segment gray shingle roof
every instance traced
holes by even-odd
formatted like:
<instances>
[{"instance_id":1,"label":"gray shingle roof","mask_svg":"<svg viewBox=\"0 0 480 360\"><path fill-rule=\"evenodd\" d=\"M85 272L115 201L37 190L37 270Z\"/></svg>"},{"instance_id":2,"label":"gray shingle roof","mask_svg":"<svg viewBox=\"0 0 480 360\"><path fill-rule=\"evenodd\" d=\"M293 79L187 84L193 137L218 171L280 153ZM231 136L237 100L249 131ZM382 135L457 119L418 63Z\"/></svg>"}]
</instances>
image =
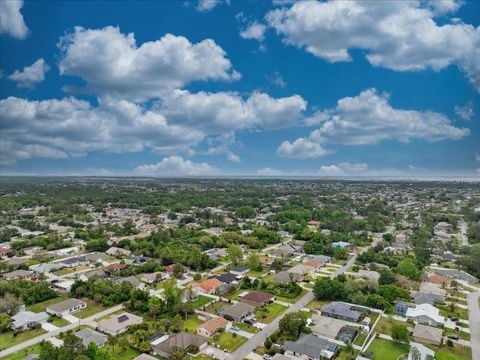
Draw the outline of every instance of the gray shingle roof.
<instances>
[{"instance_id":1,"label":"gray shingle roof","mask_svg":"<svg viewBox=\"0 0 480 360\"><path fill-rule=\"evenodd\" d=\"M305 334L301 334L299 338L296 342L289 341L285 341L285 349L293 352L303 354L313 358L320 358L321 356L325 356L325 351L335 353L338 347L335 343L329 342L328 340L311 335Z\"/></svg>"}]
</instances>

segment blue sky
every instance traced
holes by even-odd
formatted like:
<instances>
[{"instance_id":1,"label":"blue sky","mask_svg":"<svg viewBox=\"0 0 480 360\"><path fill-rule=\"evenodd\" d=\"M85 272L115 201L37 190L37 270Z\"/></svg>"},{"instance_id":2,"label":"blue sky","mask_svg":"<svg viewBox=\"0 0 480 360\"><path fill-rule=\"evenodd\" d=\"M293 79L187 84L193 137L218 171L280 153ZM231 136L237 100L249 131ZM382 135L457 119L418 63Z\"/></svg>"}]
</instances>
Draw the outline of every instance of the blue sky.
<instances>
[{"instance_id":1,"label":"blue sky","mask_svg":"<svg viewBox=\"0 0 480 360\"><path fill-rule=\"evenodd\" d=\"M468 1L353 2L229 1L172 2L131 1L113 2L0 1L0 147L0 164L2 174L195 176L211 175L340 176L478 176L480 172L480 2Z\"/></svg>"}]
</instances>

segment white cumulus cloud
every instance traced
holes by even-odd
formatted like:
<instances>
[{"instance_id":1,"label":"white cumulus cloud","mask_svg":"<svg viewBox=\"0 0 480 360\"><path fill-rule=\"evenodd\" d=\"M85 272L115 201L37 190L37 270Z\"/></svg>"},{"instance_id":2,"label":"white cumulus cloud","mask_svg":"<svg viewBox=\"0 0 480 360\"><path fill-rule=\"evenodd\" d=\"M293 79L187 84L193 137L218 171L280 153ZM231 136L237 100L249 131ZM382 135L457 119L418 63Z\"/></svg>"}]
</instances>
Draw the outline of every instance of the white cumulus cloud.
<instances>
[{"instance_id":1,"label":"white cumulus cloud","mask_svg":"<svg viewBox=\"0 0 480 360\"><path fill-rule=\"evenodd\" d=\"M24 21L23 15L20 10L23 6L23 0L2 0L0 3L0 34L7 34L12 37L18 39L25 39L27 36L29 31Z\"/></svg>"},{"instance_id":2,"label":"white cumulus cloud","mask_svg":"<svg viewBox=\"0 0 480 360\"><path fill-rule=\"evenodd\" d=\"M265 36L265 32L267 27L263 24L256 22L258 21L253 21L255 22L250 23L247 27L240 32L240 36L245 39L251 39L259 41L263 41Z\"/></svg>"},{"instance_id":3,"label":"white cumulus cloud","mask_svg":"<svg viewBox=\"0 0 480 360\"><path fill-rule=\"evenodd\" d=\"M310 158L322 156L327 152L323 147L327 144L362 145L375 144L385 140L397 140L405 143L415 139L421 139L431 142L446 140L458 140L470 135L469 129L454 126L449 118L437 112L396 109L389 104L389 98L387 94L380 94L374 89L369 89L362 92L357 96L342 98L337 103L336 107L320 113L316 117L321 119L320 127L312 132L305 138L299 138L292 143L285 140L278 149L280 156L296 158Z\"/></svg>"},{"instance_id":4,"label":"white cumulus cloud","mask_svg":"<svg viewBox=\"0 0 480 360\"><path fill-rule=\"evenodd\" d=\"M267 23L279 34L283 36L283 42L303 49L312 54L329 62L352 61L350 50L355 49L365 50L365 56L372 65L399 71L416 71L429 68L438 71L452 64L458 65L465 73L475 87L480 91L480 27L462 23L438 25L434 19L437 15L455 11L460 6L460 2L450 1L404 1L331 1L322 2L312 1L298 1L290 7L284 7L272 10L266 14Z\"/></svg>"},{"instance_id":5,"label":"white cumulus cloud","mask_svg":"<svg viewBox=\"0 0 480 360\"><path fill-rule=\"evenodd\" d=\"M199 163L192 162L191 160L187 160L180 156L170 156L162 159L160 162L153 164L144 164L139 166L134 169L134 173L139 175L160 176L207 176L217 174L217 169L205 162Z\"/></svg>"},{"instance_id":6,"label":"white cumulus cloud","mask_svg":"<svg viewBox=\"0 0 480 360\"><path fill-rule=\"evenodd\" d=\"M45 79L45 73L49 71L50 69L49 65L45 62L43 58L40 58L30 66L24 67L22 71L17 70L9 76L9 79L16 82L18 87L31 88L41 82Z\"/></svg>"},{"instance_id":7,"label":"white cumulus cloud","mask_svg":"<svg viewBox=\"0 0 480 360\"><path fill-rule=\"evenodd\" d=\"M62 37L59 43L62 54L59 65L61 75L70 75L82 77L87 83L87 89L95 93L141 101L150 98L158 98L164 93L183 86L193 81L220 80L236 80L240 78L240 74L234 70L224 50L211 39L207 39L195 44L191 43L186 37L167 34L158 40L146 42L138 47L133 33L127 34L121 33L119 28L109 26L102 29L85 29L81 27L76 27L74 32Z\"/></svg>"},{"instance_id":8,"label":"white cumulus cloud","mask_svg":"<svg viewBox=\"0 0 480 360\"><path fill-rule=\"evenodd\" d=\"M454 110L457 115L458 116L464 120L469 121L474 117L475 113L473 105L473 102L469 101L471 102L468 102L462 106L455 106Z\"/></svg>"}]
</instances>

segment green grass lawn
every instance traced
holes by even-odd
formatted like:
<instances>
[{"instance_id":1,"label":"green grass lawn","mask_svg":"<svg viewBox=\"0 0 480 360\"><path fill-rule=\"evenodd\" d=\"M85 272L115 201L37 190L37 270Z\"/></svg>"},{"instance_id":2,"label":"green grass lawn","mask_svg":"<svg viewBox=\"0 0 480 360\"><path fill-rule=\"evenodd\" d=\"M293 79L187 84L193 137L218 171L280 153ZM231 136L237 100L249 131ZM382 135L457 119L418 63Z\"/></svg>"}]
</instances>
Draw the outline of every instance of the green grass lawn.
<instances>
[{"instance_id":1,"label":"green grass lawn","mask_svg":"<svg viewBox=\"0 0 480 360\"><path fill-rule=\"evenodd\" d=\"M392 341L378 338L376 338L370 346L368 350L370 350L373 354L372 360L396 360L400 355L405 354L409 352L410 346L405 344L397 344Z\"/></svg>"},{"instance_id":2,"label":"green grass lawn","mask_svg":"<svg viewBox=\"0 0 480 360\"><path fill-rule=\"evenodd\" d=\"M391 331L394 324L399 325L406 328L411 327L415 326L414 325L407 322L404 322L382 317L378 323L376 327L376 332L379 333L391 336Z\"/></svg>"},{"instance_id":3,"label":"green grass lawn","mask_svg":"<svg viewBox=\"0 0 480 360\"><path fill-rule=\"evenodd\" d=\"M380 315L381 314L372 311L372 312L369 313L368 316L371 320L371 325L373 325L377 319Z\"/></svg>"},{"instance_id":4,"label":"green grass lawn","mask_svg":"<svg viewBox=\"0 0 480 360\"><path fill-rule=\"evenodd\" d=\"M64 268L57 271L53 272L54 275L59 276L65 275L78 271L84 270L90 268L87 266L77 266L79 267L68 268Z\"/></svg>"},{"instance_id":5,"label":"green grass lawn","mask_svg":"<svg viewBox=\"0 0 480 360\"><path fill-rule=\"evenodd\" d=\"M10 347L41 335L47 332L41 328L36 329L25 331L20 333L16 336L14 336L14 332L11 330L0 334L0 349L4 349Z\"/></svg>"},{"instance_id":6,"label":"green grass lawn","mask_svg":"<svg viewBox=\"0 0 480 360\"><path fill-rule=\"evenodd\" d=\"M198 328L199 327L205 322L200 320L199 320L195 314L194 314L190 316L184 321L183 327L185 330L186 331L190 332L195 333Z\"/></svg>"},{"instance_id":7,"label":"green grass lawn","mask_svg":"<svg viewBox=\"0 0 480 360\"><path fill-rule=\"evenodd\" d=\"M27 355L32 354L39 354L41 349L41 344L37 344L32 346L2 358L2 360L23 360Z\"/></svg>"},{"instance_id":8,"label":"green grass lawn","mask_svg":"<svg viewBox=\"0 0 480 360\"><path fill-rule=\"evenodd\" d=\"M361 346L363 345L367 337L367 335L362 332L359 332L359 333L355 339L353 343L353 344Z\"/></svg>"},{"instance_id":9,"label":"green grass lawn","mask_svg":"<svg viewBox=\"0 0 480 360\"><path fill-rule=\"evenodd\" d=\"M55 316L51 317L52 320L48 322L58 327L62 327L68 325L69 323L68 321L62 318Z\"/></svg>"},{"instance_id":10,"label":"green grass lawn","mask_svg":"<svg viewBox=\"0 0 480 360\"><path fill-rule=\"evenodd\" d=\"M440 348L432 346L429 347L435 351L435 360L463 360L472 358L471 349L458 345L456 345L452 348L450 348L445 345Z\"/></svg>"},{"instance_id":11,"label":"green grass lawn","mask_svg":"<svg viewBox=\"0 0 480 360\"><path fill-rule=\"evenodd\" d=\"M272 303L268 305L260 308L256 310L255 316L257 320L263 323L267 323L267 324L273 321L273 320L287 309L287 307L277 303Z\"/></svg>"},{"instance_id":12,"label":"green grass lawn","mask_svg":"<svg viewBox=\"0 0 480 360\"><path fill-rule=\"evenodd\" d=\"M255 278L263 275L270 270L266 267L265 267L260 271L250 270L246 275L250 277L254 277Z\"/></svg>"},{"instance_id":13,"label":"green grass lawn","mask_svg":"<svg viewBox=\"0 0 480 360\"><path fill-rule=\"evenodd\" d=\"M87 302L87 308L73 314L72 315L79 318L86 318L97 313L102 311L106 309L102 304L94 302L93 300L89 299L82 299Z\"/></svg>"},{"instance_id":14,"label":"green grass lawn","mask_svg":"<svg viewBox=\"0 0 480 360\"><path fill-rule=\"evenodd\" d=\"M230 294L227 296L230 300L237 301L238 301L239 297L240 294L244 292L248 292L248 290L243 289L239 289L234 292Z\"/></svg>"},{"instance_id":15,"label":"green grass lawn","mask_svg":"<svg viewBox=\"0 0 480 360\"><path fill-rule=\"evenodd\" d=\"M123 351L121 351L121 349L118 345L115 347L115 351L113 351L111 345L107 344L105 347L110 355L112 355L115 360L131 360L140 355L140 352L130 347L128 347Z\"/></svg>"},{"instance_id":16,"label":"green grass lawn","mask_svg":"<svg viewBox=\"0 0 480 360\"><path fill-rule=\"evenodd\" d=\"M466 340L470 340L470 336L468 333L461 331L457 331L453 329L445 328L444 327L444 331L447 335L449 334L453 334L458 335L460 339Z\"/></svg>"},{"instance_id":17,"label":"green grass lawn","mask_svg":"<svg viewBox=\"0 0 480 360\"><path fill-rule=\"evenodd\" d=\"M199 295L198 299L195 300L191 302L192 305L194 309L201 309L207 304L210 302L215 301L215 300L209 297L201 295Z\"/></svg>"},{"instance_id":18,"label":"green grass lawn","mask_svg":"<svg viewBox=\"0 0 480 360\"><path fill-rule=\"evenodd\" d=\"M28 305L25 310L31 311L37 313L44 311L45 311L46 307L63 301L69 298L65 296L62 296L51 299L38 303L32 305Z\"/></svg>"},{"instance_id":19,"label":"green grass lawn","mask_svg":"<svg viewBox=\"0 0 480 360\"><path fill-rule=\"evenodd\" d=\"M276 298L277 300L288 303L294 303L298 301L298 299L302 298L307 292L307 290L303 289L302 289L301 293L297 296L294 298L289 298L278 296Z\"/></svg>"},{"instance_id":20,"label":"green grass lawn","mask_svg":"<svg viewBox=\"0 0 480 360\"><path fill-rule=\"evenodd\" d=\"M226 302L220 301L213 304L206 308L206 311L214 314L218 314L221 309L226 306L231 305Z\"/></svg>"},{"instance_id":21,"label":"green grass lawn","mask_svg":"<svg viewBox=\"0 0 480 360\"><path fill-rule=\"evenodd\" d=\"M209 342L211 344L218 344L222 350L226 349L233 352L248 340L242 336L227 332L226 333L222 333L214 335Z\"/></svg>"},{"instance_id":22,"label":"green grass lawn","mask_svg":"<svg viewBox=\"0 0 480 360\"><path fill-rule=\"evenodd\" d=\"M308 303L306 307L313 310L318 310L326 304L330 302L328 301L313 300L309 303Z\"/></svg>"},{"instance_id":23,"label":"green grass lawn","mask_svg":"<svg viewBox=\"0 0 480 360\"><path fill-rule=\"evenodd\" d=\"M437 305L437 306L440 310L440 315L444 316L445 317L459 317L459 318L467 320L468 318L468 310L459 308L459 307L454 306L454 311L452 312L449 305Z\"/></svg>"},{"instance_id":24,"label":"green grass lawn","mask_svg":"<svg viewBox=\"0 0 480 360\"><path fill-rule=\"evenodd\" d=\"M251 333L257 333L258 331L258 329L254 327L244 323L240 323L237 322L233 323L233 326L238 328L241 330Z\"/></svg>"}]
</instances>

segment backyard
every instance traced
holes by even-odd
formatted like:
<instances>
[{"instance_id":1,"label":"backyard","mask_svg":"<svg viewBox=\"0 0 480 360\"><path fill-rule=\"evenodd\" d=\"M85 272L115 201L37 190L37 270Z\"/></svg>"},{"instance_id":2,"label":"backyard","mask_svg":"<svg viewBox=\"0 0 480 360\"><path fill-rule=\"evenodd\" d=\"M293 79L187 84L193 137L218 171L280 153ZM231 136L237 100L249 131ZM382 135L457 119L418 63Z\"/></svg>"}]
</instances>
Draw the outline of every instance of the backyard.
<instances>
[{"instance_id":1,"label":"backyard","mask_svg":"<svg viewBox=\"0 0 480 360\"><path fill-rule=\"evenodd\" d=\"M372 343L368 349L373 355L372 360L397 360L400 355L409 353L410 346L405 344L397 344L392 341L378 338L376 338Z\"/></svg>"},{"instance_id":2,"label":"backyard","mask_svg":"<svg viewBox=\"0 0 480 360\"><path fill-rule=\"evenodd\" d=\"M218 314L220 310L224 307L230 305L226 302L220 301L213 304L206 308L206 311L214 314Z\"/></svg>"},{"instance_id":3,"label":"backyard","mask_svg":"<svg viewBox=\"0 0 480 360\"><path fill-rule=\"evenodd\" d=\"M390 336L393 325L399 325L406 328L411 327L415 326L414 325L407 322L404 322L387 318L386 317L382 317L378 323L376 327L376 332Z\"/></svg>"},{"instance_id":4,"label":"backyard","mask_svg":"<svg viewBox=\"0 0 480 360\"><path fill-rule=\"evenodd\" d=\"M201 309L207 304L215 300L209 297L201 295L199 295L198 299L195 300L191 302L192 305L194 309Z\"/></svg>"},{"instance_id":5,"label":"backyard","mask_svg":"<svg viewBox=\"0 0 480 360\"><path fill-rule=\"evenodd\" d=\"M195 333L199 326L203 324L205 322L200 320L199 320L195 313L194 315L189 316L185 321L184 319L183 328L186 330L184 331Z\"/></svg>"},{"instance_id":6,"label":"backyard","mask_svg":"<svg viewBox=\"0 0 480 360\"><path fill-rule=\"evenodd\" d=\"M87 308L78 312L73 314L75 317L82 318L86 318L97 313L106 309L103 305L94 301L90 299L82 299L87 302Z\"/></svg>"},{"instance_id":7,"label":"backyard","mask_svg":"<svg viewBox=\"0 0 480 360\"><path fill-rule=\"evenodd\" d=\"M67 297L65 296L61 296L54 298L41 302L32 305L28 305L25 310L31 311L37 313L44 311L49 306L58 303L67 299Z\"/></svg>"}]
</instances>

